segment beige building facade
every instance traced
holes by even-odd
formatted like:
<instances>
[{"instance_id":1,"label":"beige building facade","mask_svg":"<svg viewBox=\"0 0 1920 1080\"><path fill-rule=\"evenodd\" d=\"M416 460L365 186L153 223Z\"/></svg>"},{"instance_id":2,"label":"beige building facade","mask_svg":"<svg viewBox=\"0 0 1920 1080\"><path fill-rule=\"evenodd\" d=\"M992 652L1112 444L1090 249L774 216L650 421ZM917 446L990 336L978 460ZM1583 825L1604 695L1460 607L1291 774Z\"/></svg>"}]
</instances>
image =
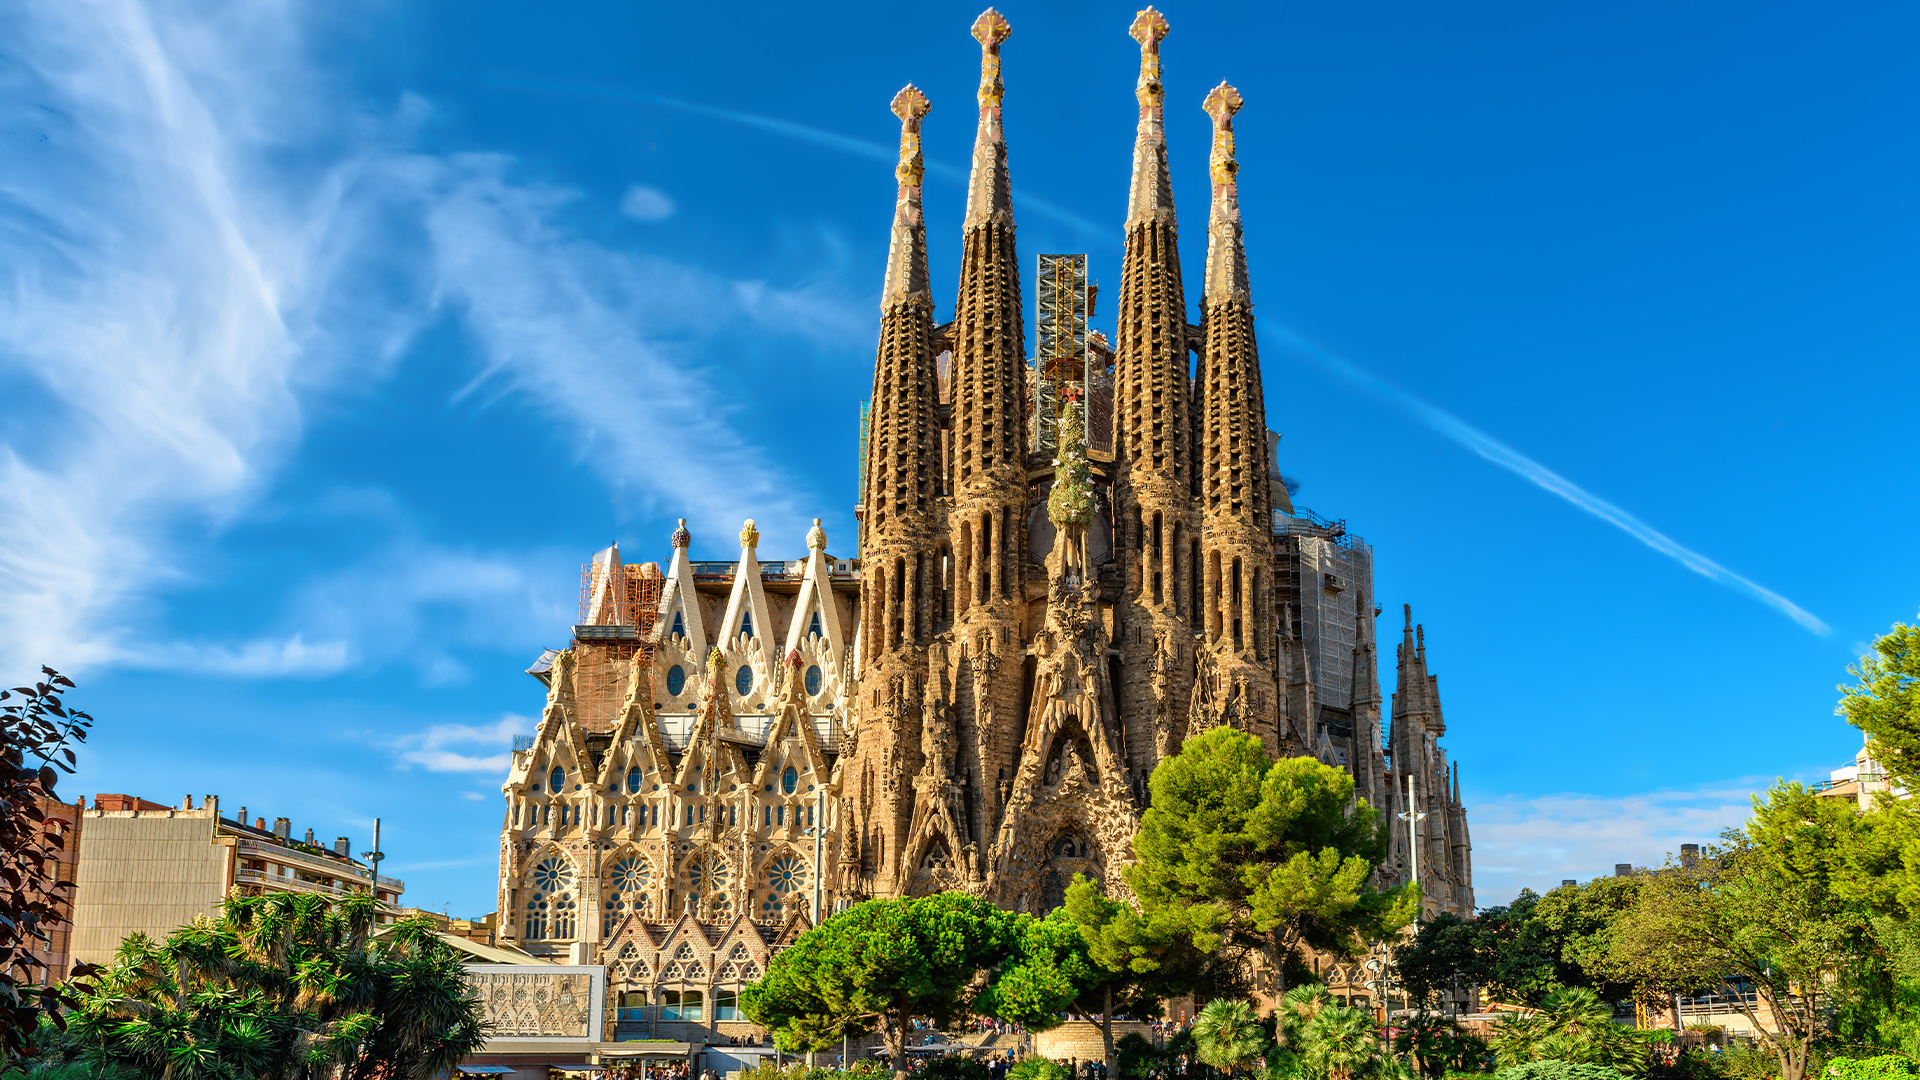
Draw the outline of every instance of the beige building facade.
<instances>
[{"instance_id":1,"label":"beige building facade","mask_svg":"<svg viewBox=\"0 0 1920 1080\"><path fill-rule=\"evenodd\" d=\"M367 867L349 854L346 838L337 838L332 848L292 838L288 819L279 818L271 829L262 818L246 825L244 807L235 818L222 817L217 796L206 796L197 807L190 796L174 807L122 794L96 795L93 808L80 809L70 950L72 960L98 964L110 961L120 942L135 931L157 940L200 916L215 914L228 896L283 892L310 893L332 897L368 893L371 880ZM380 875L376 892L383 923L398 918L404 882Z\"/></svg>"}]
</instances>

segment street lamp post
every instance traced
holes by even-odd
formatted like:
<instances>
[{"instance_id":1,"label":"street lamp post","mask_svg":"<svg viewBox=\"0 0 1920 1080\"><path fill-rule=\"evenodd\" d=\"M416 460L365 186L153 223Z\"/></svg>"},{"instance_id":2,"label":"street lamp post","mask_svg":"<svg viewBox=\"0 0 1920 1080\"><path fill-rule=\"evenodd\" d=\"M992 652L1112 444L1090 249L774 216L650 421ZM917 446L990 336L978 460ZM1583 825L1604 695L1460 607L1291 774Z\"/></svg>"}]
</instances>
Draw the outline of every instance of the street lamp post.
<instances>
[{"instance_id":1,"label":"street lamp post","mask_svg":"<svg viewBox=\"0 0 1920 1080\"><path fill-rule=\"evenodd\" d=\"M1398 816L1409 823L1409 833L1411 853L1411 880L1416 886L1420 886L1419 863L1420 844L1418 824L1428 815L1417 811L1417 789L1414 775L1410 770L1407 776L1407 810ZM1416 922L1423 921L1425 898L1423 894L1416 915Z\"/></svg>"}]
</instances>

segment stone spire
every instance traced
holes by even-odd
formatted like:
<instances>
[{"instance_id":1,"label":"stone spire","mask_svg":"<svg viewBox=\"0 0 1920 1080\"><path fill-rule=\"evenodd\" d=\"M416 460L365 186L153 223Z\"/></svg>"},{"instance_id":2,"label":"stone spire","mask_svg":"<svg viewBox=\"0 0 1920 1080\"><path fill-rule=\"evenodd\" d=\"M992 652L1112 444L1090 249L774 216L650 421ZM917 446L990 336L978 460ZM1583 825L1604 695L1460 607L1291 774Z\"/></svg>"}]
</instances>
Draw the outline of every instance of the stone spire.
<instances>
[{"instance_id":1,"label":"stone spire","mask_svg":"<svg viewBox=\"0 0 1920 1080\"><path fill-rule=\"evenodd\" d=\"M1130 28L1130 34L1141 46L1141 60L1136 89L1139 111L1128 212L1126 224L1129 233L1142 222L1152 220L1164 222L1170 230L1176 226L1173 197L1165 144L1164 111L1165 92L1161 80L1160 43L1171 29L1165 18L1150 5L1139 13Z\"/></svg>"},{"instance_id":2,"label":"stone spire","mask_svg":"<svg viewBox=\"0 0 1920 1080\"><path fill-rule=\"evenodd\" d=\"M1245 103L1235 88L1224 82L1207 95L1202 107L1213 120L1213 136L1209 167L1212 189L1212 204L1209 222L1209 242L1204 291L1205 303L1209 305L1234 300L1250 305L1250 290L1237 194L1237 164L1232 119Z\"/></svg>"},{"instance_id":3,"label":"stone spire","mask_svg":"<svg viewBox=\"0 0 1920 1080\"><path fill-rule=\"evenodd\" d=\"M1224 83L1209 93L1202 106L1212 119L1214 133L1210 167L1213 189L1203 313L1201 459L1199 483L1206 606L1205 639L1217 653L1245 669L1254 720L1248 727L1266 739L1270 753L1293 753L1304 749L1305 732L1288 732L1272 707L1272 660L1277 647L1273 594L1271 484L1263 389L1237 204L1232 117L1243 106L1239 92Z\"/></svg>"},{"instance_id":4,"label":"stone spire","mask_svg":"<svg viewBox=\"0 0 1920 1080\"><path fill-rule=\"evenodd\" d=\"M1171 717L1174 702L1185 702L1191 694L1191 644L1199 580L1192 553L1197 534L1192 502L1194 401L1188 363L1190 339L1177 241L1177 222L1167 160L1159 46L1170 30L1166 19L1151 7L1139 12L1129 31L1142 50L1136 92L1140 108L1127 217L1115 354L1116 546L1123 558L1122 597L1130 624L1148 629L1121 637L1123 699L1154 702L1153 716ZM1129 717L1127 745L1138 758L1133 767L1150 772L1158 755L1178 743L1179 730L1148 730L1145 709Z\"/></svg>"},{"instance_id":5,"label":"stone spire","mask_svg":"<svg viewBox=\"0 0 1920 1080\"><path fill-rule=\"evenodd\" d=\"M953 498L947 520L952 547L952 634L976 676L972 701L960 727L974 742L956 757L961 780L978 792L994 791L998 775L1013 776L1018 766L1017 724L1021 701L1025 598L1028 423L1027 369L1021 284L1001 116L1000 50L1011 29L1002 15L989 8L972 26L982 50L979 123L963 235L958 297L951 326L951 436L948 479ZM1001 808L998 797L976 801L971 840L984 844L997 830Z\"/></svg>"},{"instance_id":6,"label":"stone spire","mask_svg":"<svg viewBox=\"0 0 1920 1080\"><path fill-rule=\"evenodd\" d=\"M972 160L965 224L969 230L991 221L1011 228L1014 223L1006 149L1001 113L1004 88L1000 72L1000 46L1010 35L1010 23L992 7L978 16L971 31L982 47L981 78L977 96L979 104L979 120Z\"/></svg>"},{"instance_id":7,"label":"stone spire","mask_svg":"<svg viewBox=\"0 0 1920 1080\"><path fill-rule=\"evenodd\" d=\"M892 110L901 122L900 152L896 171L898 189L881 304L883 313L901 304L916 303L931 307L927 249L921 189L925 170L920 138L921 122L931 108L928 98L910 83L893 98Z\"/></svg>"}]
</instances>

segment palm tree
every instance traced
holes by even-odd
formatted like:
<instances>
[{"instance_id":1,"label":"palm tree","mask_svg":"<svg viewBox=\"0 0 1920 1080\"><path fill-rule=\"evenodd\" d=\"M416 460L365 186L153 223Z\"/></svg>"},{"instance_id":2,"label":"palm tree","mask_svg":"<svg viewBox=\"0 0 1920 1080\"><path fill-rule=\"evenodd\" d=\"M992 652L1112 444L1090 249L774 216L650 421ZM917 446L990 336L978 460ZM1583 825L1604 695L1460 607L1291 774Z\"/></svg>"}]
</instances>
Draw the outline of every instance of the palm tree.
<instances>
[{"instance_id":1,"label":"palm tree","mask_svg":"<svg viewBox=\"0 0 1920 1080\"><path fill-rule=\"evenodd\" d=\"M1333 1004L1320 1010L1307 1025L1303 1033L1302 1055L1312 1073L1327 1080L1353 1080L1378 1074L1383 1058L1372 1016L1364 1010Z\"/></svg>"},{"instance_id":2,"label":"palm tree","mask_svg":"<svg viewBox=\"0 0 1920 1080\"><path fill-rule=\"evenodd\" d=\"M1536 1014L1504 1020L1496 1029L1491 1043L1501 1065L1515 1065L1537 1060L1554 1060L1606 1066L1625 1072L1637 1072L1644 1063L1647 1049L1625 1029L1612 1021L1612 1008L1593 990L1583 987L1564 987L1549 993Z\"/></svg>"},{"instance_id":3,"label":"palm tree","mask_svg":"<svg viewBox=\"0 0 1920 1080\"><path fill-rule=\"evenodd\" d=\"M1258 1058L1266 1048L1266 1038L1250 1003L1243 1000L1217 1000L1209 1003L1199 1011L1191 1031L1199 1059L1204 1063L1232 1075Z\"/></svg>"},{"instance_id":4,"label":"palm tree","mask_svg":"<svg viewBox=\"0 0 1920 1080\"><path fill-rule=\"evenodd\" d=\"M242 1078L423 1080L444 1074L486 1040L480 1004L471 997L460 955L437 936L426 917L403 920L378 941L371 936L375 907L367 896L332 901L308 894L229 899L218 918L203 918L156 943L141 935L131 936L80 999L66 1042L66 1055L96 1066L124 1066L138 1075L166 1080L238 1080Z\"/></svg>"}]
</instances>

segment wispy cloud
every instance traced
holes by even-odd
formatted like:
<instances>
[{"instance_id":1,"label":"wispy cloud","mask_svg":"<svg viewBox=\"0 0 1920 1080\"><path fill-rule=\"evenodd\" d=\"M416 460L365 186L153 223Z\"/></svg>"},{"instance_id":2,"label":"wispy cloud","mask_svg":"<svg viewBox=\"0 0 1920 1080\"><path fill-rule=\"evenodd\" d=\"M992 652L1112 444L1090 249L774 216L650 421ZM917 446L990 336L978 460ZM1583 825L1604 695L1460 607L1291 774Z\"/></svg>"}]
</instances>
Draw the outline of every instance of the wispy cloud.
<instances>
[{"instance_id":1,"label":"wispy cloud","mask_svg":"<svg viewBox=\"0 0 1920 1080\"><path fill-rule=\"evenodd\" d=\"M1823 621L1781 595L1678 543L1618 506L1590 492L1474 426L1300 337L1288 328L1268 320L1260 320L1260 329L1273 337L1282 348L1311 359L1352 386L1389 402L1411 415L1431 429L1498 466L1559 497L1583 511L1615 527L1699 575L1722 586L1751 597L1784 614L1817 635L1826 636L1831 630Z\"/></svg>"},{"instance_id":2,"label":"wispy cloud","mask_svg":"<svg viewBox=\"0 0 1920 1080\"><path fill-rule=\"evenodd\" d=\"M694 103L677 98L638 91L505 76L485 76L486 81L509 86L648 104L751 128L815 146L890 164L897 161L898 147L761 114ZM1016 186L1013 197L1017 210L1022 208L1068 226L1112 246L1119 246L1118 226L1104 226ZM966 184L970 170L930 158L924 163L928 173L951 183Z\"/></svg>"},{"instance_id":3,"label":"wispy cloud","mask_svg":"<svg viewBox=\"0 0 1920 1080\"><path fill-rule=\"evenodd\" d=\"M662 221L672 216L676 208L672 198L657 189L643 185L632 185L621 200L620 210L623 215L638 221L649 222Z\"/></svg>"},{"instance_id":4,"label":"wispy cloud","mask_svg":"<svg viewBox=\"0 0 1920 1080\"><path fill-rule=\"evenodd\" d=\"M251 511L300 443L305 398L382 378L419 330L451 312L463 321L479 357L470 391L512 397L547 416L632 511L668 504L699 518L797 517L798 485L763 455L724 409L712 371L719 335L745 325L760 335L842 343L871 312L822 283L731 282L660 256L616 251L581 238L557 219L572 192L515 180L508 157L413 153L410 134L432 107L413 97L382 113L340 107L352 95L311 62L302 7L283 1L210 9L103 0L12 8L0 25L1 78L15 135L0 180L0 389L13 403L0 434L0 670L173 662L197 671L316 675L365 658L368 633L344 624L383 606L342 599L337 627L274 638L151 644L162 593L193 586L198 546ZM497 577L491 596L521 612L526 598ZM469 552L471 562L512 561ZM434 678L459 678L444 662Z\"/></svg>"},{"instance_id":5,"label":"wispy cloud","mask_svg":"<svg viewBox=\"0 0 1920 1080\"><path fill-rule=\"evenodd\" d=\"M264 679L325 677L346 668L351 658L348 643L337 639L309 644L301 633L287 638L253 640L236 645L223 643L167 642L148 647L134 646L121 651L117 660L126 666L141 669L216 675L229 678Z\"/></svg>"},{"instance_id":6,"label":"wispy cloud","mask_svg":"<svg viewBox=\"0 0 1920 1080\"><path fill-rule=\"evenodd\" d=\"M474 772L505 776L511 761L507 748L513 735L531 733L535 722L529 717L507 713L496 724L480 726L453 724L434 725L423 732L394 739L391 746L401 767L417 766L433 772Z\"/></svg>"},{"instance_id":7,"label":"wispy cloud","mask_svg":"<svg viewBox=\"0 0 1920 1080\"><path fill-rule=\"evenodd\" d=\"M1712 782L1693 790L1663 790L1612 797L1574 793L1524 797L1511 796L1470 806L1476 900L1482 908L1507 903L1524 887L1544 892L1564 879L1585 880L1612 873L1614 864L1659 865L1683 843L1712 843L1722 830L1742 824L1750 814L1752 793L1766 788L1773 779L1751 777Z\"/></svg>"}]
</instances>

